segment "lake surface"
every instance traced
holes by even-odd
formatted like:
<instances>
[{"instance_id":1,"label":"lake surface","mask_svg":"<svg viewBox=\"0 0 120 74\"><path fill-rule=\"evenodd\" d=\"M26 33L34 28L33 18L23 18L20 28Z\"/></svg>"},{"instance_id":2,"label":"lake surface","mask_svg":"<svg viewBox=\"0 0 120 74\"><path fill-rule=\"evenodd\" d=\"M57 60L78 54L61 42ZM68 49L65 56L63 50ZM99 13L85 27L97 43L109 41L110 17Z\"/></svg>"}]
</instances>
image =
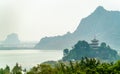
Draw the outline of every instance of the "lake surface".
<instances>
[{"instance_id":1,"label":"lake surface","mask_svg":"<svg viewBox=\"0 0 120 74\"><path fill-rule=\"evenodd\" d=\"M32 67L45 61L52 60L56 61L62 58L63 54L63 51L61 50L30 50L26 49L28 50L20 49L22 50L0 50L0 68L4 68L7 64L8 65L12 68L16 63L19 63L24 68L30 69Z\"/></svg>"}]
</instances>

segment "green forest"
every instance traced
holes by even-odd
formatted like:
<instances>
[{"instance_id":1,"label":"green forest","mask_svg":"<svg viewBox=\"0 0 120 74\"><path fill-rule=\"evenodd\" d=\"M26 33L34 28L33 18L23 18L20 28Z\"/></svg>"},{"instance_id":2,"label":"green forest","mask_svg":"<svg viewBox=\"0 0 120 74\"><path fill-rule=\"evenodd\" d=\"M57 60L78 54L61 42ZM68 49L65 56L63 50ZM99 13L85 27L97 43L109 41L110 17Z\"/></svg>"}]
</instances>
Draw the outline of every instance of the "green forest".
<instances>
[{"instance_id":1,"label":"green forest","mask_svg":"<svg viewBox=\"0 0 120 74\"><path fill-rule=\"evenodd\" d=\"M22 67L17 64L12 68L14 69L10 69L10 67L8 66L4 67L6 68L1 68L0 70L0 74L22 74L22 71L26 72L24 73L27 74L120 74L120 61L114 62L109 62L111 63L106 62L102 62L94 58L89 58L85 57L83 58L79 61L75 61L63 62L55 62L57 63L53 65L55 66L48 64L39 64L33 67L28 71L25 70L26 69L22 70L22 68Z\"/></svg>"}]
</instances>

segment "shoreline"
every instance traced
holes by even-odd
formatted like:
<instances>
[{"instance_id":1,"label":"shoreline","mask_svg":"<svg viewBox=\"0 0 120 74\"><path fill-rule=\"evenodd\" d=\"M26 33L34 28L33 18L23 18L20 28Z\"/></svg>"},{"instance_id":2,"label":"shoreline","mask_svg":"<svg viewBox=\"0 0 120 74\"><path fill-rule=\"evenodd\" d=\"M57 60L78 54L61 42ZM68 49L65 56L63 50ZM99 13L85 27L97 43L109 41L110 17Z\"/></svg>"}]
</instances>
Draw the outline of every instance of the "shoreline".
<instances>
[{"instance_id":1,"label":"shoreline","mask_svg":"<svg viewBox=\"0 0 120 74\"><path fill-rule=\"evenodd\" d=\"M34 48L30 47L0 47L0 50L29 50L27 49L32 50L63 50L61 49L42 49L36 48L32 47Z\"/></svg>"}]
</instances>

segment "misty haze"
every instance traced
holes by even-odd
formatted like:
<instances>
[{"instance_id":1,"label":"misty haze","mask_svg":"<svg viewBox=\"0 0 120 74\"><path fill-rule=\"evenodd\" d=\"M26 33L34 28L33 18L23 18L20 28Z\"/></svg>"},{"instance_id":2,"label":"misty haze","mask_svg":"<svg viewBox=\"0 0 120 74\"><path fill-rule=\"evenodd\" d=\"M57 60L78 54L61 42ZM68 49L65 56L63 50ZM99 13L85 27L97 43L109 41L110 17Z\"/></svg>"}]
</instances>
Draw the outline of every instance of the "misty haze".
<instances>
[{"instance_id":1,"label":"misty haze","mask_svg":"<svg viewBox=\"0 0 120 74\"><path fill-rule=\"evenodd\" d=\"M114 0L115 1L99 0L90 0L92 1L84 0L85 1L79 0L0 0L0 74L120 74L119 67L120 69L120 28L119 30L120 24L120 1Z\"/></svg>"}]
</instances>

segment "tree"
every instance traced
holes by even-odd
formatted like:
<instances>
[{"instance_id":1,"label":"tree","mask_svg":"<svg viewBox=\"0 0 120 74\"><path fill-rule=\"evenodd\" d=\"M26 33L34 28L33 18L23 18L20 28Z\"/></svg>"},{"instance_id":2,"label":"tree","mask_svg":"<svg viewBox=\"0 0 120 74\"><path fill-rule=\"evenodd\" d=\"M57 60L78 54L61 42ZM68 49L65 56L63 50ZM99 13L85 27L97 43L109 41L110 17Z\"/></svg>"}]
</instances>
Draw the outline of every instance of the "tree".
<instances>
[{"instance_id":1,"label":"tree","mask_svg":"<svg viewBox=\"0 0 120 74\"><path fill-rule=\"evenodd\" d=\"M20 64L16 63L17 64L13 67L12 72L14 74L23 74L21 73L22 71L22 67L18 65Z\"/></svg>"},{"instance_id":2,"label":"tree","mask_svg":"<svg viewBox=\"0 0 120 74\"><path fill-rule=\"evenodd\" d=\"M104 42L102 42L100 46L100 47L105 48L106 48L106 43Z\"/></svg>"},{"instance_id":3,"label":"tree","mask_svg":"<svg viewBox=\"0 0 120 74\"><path fill-rule=\"evenodd\" d=\"M2 67L0 70L0 74L4 74L4 71Z\"/></svg>"},{"instance_id":4,"label":"tree","mask_svg":"<svg viewBox=\"0 0 120 74\"><path fill-rule=\"evenodd\" d=\"M4 74L10 74L10 68L7 64L4 70Z\"/></svg>"},{"instance_id":5,"label":"tree","mask_svg":"<svg viewBox=\"0 0 120 74\"><path fill-rule=\"evenodd\" d=\"M69 51L69 49L65 49L63 50L64 56L68 55Z\"/></svg>"},{"instance_id":6,"label":"tree","mask_svg":"<svg viewBox=\"0 0 120 74\"><path fill-rule=\"evenodd\" d=\"M78 43L74 45L74 49L89 49L90 48L89 44L85 41L84 40L82 41L78 41Z\"/></svg>"}]
</instances>

